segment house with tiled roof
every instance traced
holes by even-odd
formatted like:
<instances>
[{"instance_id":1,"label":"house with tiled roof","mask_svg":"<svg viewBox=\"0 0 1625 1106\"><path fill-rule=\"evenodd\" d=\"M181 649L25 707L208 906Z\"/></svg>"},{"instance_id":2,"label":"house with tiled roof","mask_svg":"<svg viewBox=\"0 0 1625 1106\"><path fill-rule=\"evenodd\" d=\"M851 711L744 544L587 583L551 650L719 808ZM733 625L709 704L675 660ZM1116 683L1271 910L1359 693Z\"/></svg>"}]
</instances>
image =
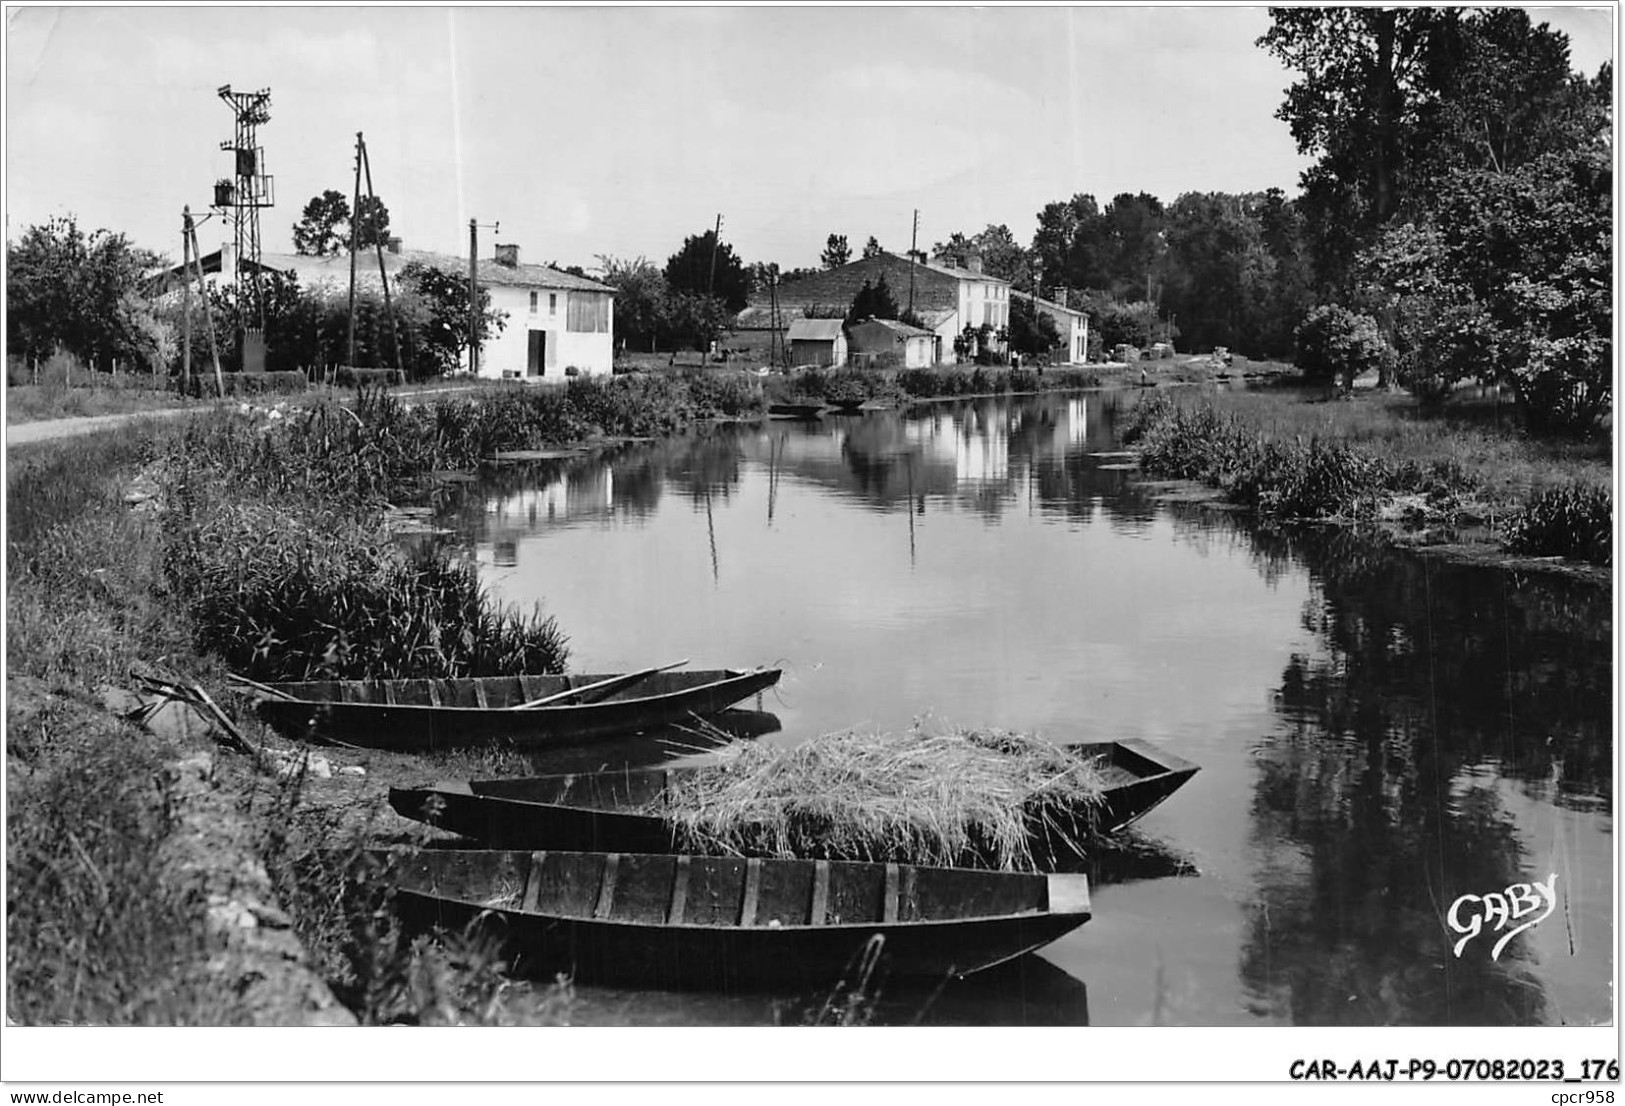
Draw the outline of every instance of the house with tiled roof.
<instances>
[{"instance_id":1,"label":"house with tiled roof","mask_svg":"<svg viewBox=\"0 0 1625 1106\"><path fill-rule=\"evenodd\" d=\"M1010 282L981 271L980 260L972 256L965 267L922 261L883 252L842 266L778 284L776 317L766 292L755 295L736 319L736 327L745 331L786 327L794 320L848 309L865 283L877 286L882 277L900 308L912 310L934 337L932 362L953 358L953 340L968 326L976 329L986 323L996 331L1008 324Z\"/></svg>"},{"instance_id":2,"label":"house with tiled roof","mask_svg":"<svg viewBox=\"0 0 1625 1106\"><path fill-rule=\"evenodd\" d=\"M1087 362L1089 335L1089 317L1084 311L1070 308L1061 303L1034 297L1027 293L1013 291L1012 296L1017 299L1035 304L1039 313L1049 316L1055 325L1060 338L1060 344L1057 352L1062 362L1080 364Z\"/></svg>"},{"instance_id":3,"label":"house with tiled roof","mask_svg":"<svg viewBox=\"0 0 1625 1106\"><path fill-rule=\"evenodd\" d=\"M507 314L503 330L480 345L479 376L496 379L562 379L571 367L586 375L610 374L613 368L613 287L546 266L520 263L518 245L496 245L493 258L481 258L477 264L478 285L489 293L492 307ZM264 267L296 274L302 287L323 284L348 289L351 259L348 253L325 257L282 254L262 254ZM468 275L468 257L401 248L399 239L392 239L389 248L382 251L383 266L394 288L401 270L414 261L462 278ZM355 268L358 287L377 289L380 283L378 252L357 254Z\"/></svg>"}]
</instances>

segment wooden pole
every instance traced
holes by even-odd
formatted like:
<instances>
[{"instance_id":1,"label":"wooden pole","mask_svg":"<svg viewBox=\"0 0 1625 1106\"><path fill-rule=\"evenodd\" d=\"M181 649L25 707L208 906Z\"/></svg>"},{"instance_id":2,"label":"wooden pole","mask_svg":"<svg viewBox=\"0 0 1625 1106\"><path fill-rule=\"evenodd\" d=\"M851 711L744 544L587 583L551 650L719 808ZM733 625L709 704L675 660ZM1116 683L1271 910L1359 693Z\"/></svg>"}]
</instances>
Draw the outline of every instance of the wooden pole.
<instances>
[{"instance_id":1,"label":"wooden pole","mask_svg":"<svg viewBox=\"0 0 1625 1106\"><path fill-rule=\"evenodd\" d=\"M191 386L191 360L190 267L191 262L190 241L191 218L188 206L183 209L183 356L181 388L183 394L190 394Z\"/></svg>"},{"instance_id":2,"label":"wooden pole","mask_svg":"<svg viewBox=\"0 0 1625 1106\"><path fill-rule=\"evenodd\" d=\"M204 312L218 395L224 398L223 374L216 341L213 323L201 261L201 253L197 239L195 225L188 214L187 221L194 263L197 269L197 275Z\"/></svg>"},{"instance_id":3,"label":"wooden pole","mask_svg":"<svg viewBox=\"0 0 1625 1106\"><path fill-rule=\"evenodd\" d=\"M357 132L357 145L355 161L354 203L351 210L349 247L350 251L349 311L347 353L348 363L353 370L356 362L355 349L356 252L361 177L362 139L361 132Z\"/></svg>"},{"instance_id":4,"label":"wooden pole","mask_svg":"<svg viewBox=\"0 0 1625 1106\"><path fill-rule=\"evenodd\" d=\"M468 336L470 352L469 364L471 376L477 377L479 356L478 328L477 324L479 310L478 301L477 260L477 221L470 217L469 226L470 241L469 264L469 285L470 295Z\"/></svg>"},{"instance_id":5,"label":"wooden pole","mask_svg":"<svg viewBox=\"0 0 1625 1106\"><path fill-rule=\"evenodd\" d=\"M919 210L914 208L911 238L910 259L910 274L909 305L908 309L911 317L914 313L915 293L915 273L917 250L917 237L919 218Z\"/></svg>"},{"instance_id":6,"label":"wooden pole","mask_svg":"<svg viewBox=\"0 0 1625 1106\"><path fill-rule=\"evenodd\" d=\"M393 346L397 368L405 369L402 361L399 329L393 308L388 279L383 256L383 245L375 229L373 236L387 311L391 322ZM376 199L370 173L370 161L360 132L357 133L361 161L365 174L368 196L370 200L374 201L373 210L376 211Z\"/></svg>"}]
</instances>

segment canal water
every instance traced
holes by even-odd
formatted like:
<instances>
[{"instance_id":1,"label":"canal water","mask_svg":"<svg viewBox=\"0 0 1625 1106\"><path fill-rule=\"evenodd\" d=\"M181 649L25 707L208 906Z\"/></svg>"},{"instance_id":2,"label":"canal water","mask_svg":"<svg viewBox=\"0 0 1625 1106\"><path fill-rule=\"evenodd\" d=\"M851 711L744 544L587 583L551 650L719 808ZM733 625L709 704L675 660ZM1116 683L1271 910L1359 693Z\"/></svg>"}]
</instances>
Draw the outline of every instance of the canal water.
<instances>
[{"instance_id":1,"label":"canal water","mask_svg":"<svg viewBox=\"0 0 1625 1106\"><path fill-rule=\"evenodd\" d=\"M1023 730L1064 742L1144 738L1202 766L1198 776L1142 821L1121 854L1092 865L1093 920L1032 958L928 994L883 987L878 1021L927 1024L1458 1025L1596 1024L1613 1018L1611 594L1560 577L1521 575L1406 556L1335 527L1263 528L1234 513L1158 500L1120 453L1119 426L1136 393L1089 393L935 403L895 412L713 427L674 441L627 446L608 454L504 470L480 486L449 490L445 510L497 597L552 613L571 639L573 669L614 672L687 658L692 667L779 665L786 675L760 704L780 725L757 740L790 744L850 726L891 731L925 723ZM578 988L576 1023L736 1025L813 1020L823 996L672 994ZM666 742L575 751L537 770L573 770L683 754Z\"/></svg>"}]
</instances>

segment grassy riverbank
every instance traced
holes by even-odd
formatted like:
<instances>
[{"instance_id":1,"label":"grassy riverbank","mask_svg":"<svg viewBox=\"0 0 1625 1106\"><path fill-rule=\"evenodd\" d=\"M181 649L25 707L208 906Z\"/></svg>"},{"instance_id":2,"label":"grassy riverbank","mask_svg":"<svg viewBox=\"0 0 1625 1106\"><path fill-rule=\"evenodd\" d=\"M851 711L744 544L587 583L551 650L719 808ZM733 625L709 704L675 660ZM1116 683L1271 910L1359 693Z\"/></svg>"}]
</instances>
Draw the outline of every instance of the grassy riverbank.
<instances>
[{"instance_id":1,"label":"grassy riverbank","mask_svg":"<svg viewBox=\"0 0 1625 1106\"><path fill-rule=\"evenodd\" d=\"M1304 391L1263 391L1154 397L1137 407L1127 434L1148 475L1200 481L1265 517L1283 520L1330 520L1381 523L1399 538L1422 545L1475 541L1531 557L1569 557L1597 564L1609 564L1612 526L1612 472L1609 442L1542 441L1521 434L1510 409L1491 398L1455 402L1438 411L1424 411L1410 397L1380 393L1331 400Z\"/></svg>"},{"instance_id":2,"label":"grassy riverbank","mask_svg":"<svg viewBox=\"0 0 1625 1106\"><path fill-rule=\"evenodd\" d=\"M252 742L273 741L224 678L229 669L269 678L323 675L448 675L561 669L568 654L564 634L542 613L501 610L487 599L471 567L446 552L402 553L388 536L389 509L426 496L438 471L472 467L496 451L681 431L697 418L761 413L761 392L739 381L675 378L572 382L566 389L511 389L409 400L368 392L351 405L225 406L173 427L136 427L12 450L8 481L8 1010L20 1023L286 1024L314 1017L302 985L275 979L299 960L283 953L246 968L241 934L293 934L357 1021L560 1021L567 1017L567 990L514 1007L478 952L399 943L360 910L333 909L344 869L330 860L333 848L356 856L378 797L314 796L315 780L279 780L246 757L217 750L198 732L157 737L104 704L103 688L136 686L135 673L151 666L199 684L235 716ZM204 753L208 831L184 811L179 765ZM243 887L257 887L267 924L236 930Z\"/></svg>"}]
</instances>

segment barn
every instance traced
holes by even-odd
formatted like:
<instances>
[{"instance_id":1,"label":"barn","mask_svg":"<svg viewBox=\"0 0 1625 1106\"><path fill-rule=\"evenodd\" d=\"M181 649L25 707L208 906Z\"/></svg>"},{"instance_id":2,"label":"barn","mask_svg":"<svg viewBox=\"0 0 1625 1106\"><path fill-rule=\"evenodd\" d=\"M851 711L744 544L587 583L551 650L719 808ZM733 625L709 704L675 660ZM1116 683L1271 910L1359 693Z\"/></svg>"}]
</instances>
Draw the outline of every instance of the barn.
<instances>
[{"instance_id":1,"label":"barn","mask_svg":"<svg viewBox=\"0 0 1625 1106\"><path fill-rule=\"evenodd\" d=\"M796 367L837 367L845 364L847 359L847 340L843 330L843 322L839 319L814 319L802 318L791 321L787 335L791 364Z\"/></svg>"}]
</instances>

